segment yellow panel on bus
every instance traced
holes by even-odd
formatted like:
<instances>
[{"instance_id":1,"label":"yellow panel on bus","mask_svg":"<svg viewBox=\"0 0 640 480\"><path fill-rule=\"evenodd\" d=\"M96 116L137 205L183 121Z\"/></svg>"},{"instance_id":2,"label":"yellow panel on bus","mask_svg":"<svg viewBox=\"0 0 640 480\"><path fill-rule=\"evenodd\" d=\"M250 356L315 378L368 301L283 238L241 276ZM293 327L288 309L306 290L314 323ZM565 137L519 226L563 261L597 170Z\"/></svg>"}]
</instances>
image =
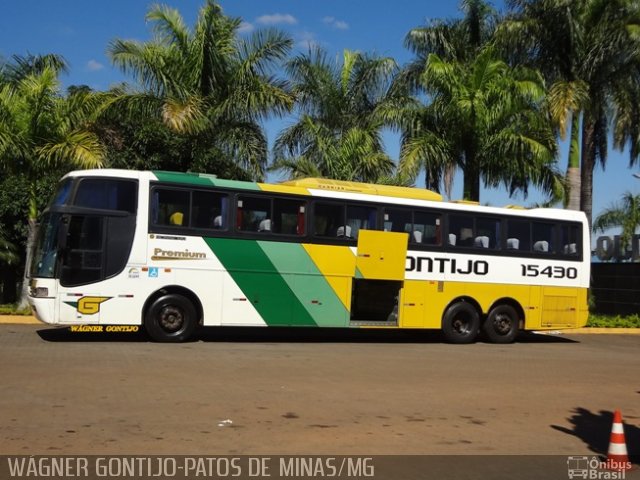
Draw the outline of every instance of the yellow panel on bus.
<instances>
[{"instance_id":1,"label":"yellow panel on bus","mask_svg":"<svg viewBox=\"0 0 640 480\"><path fill-rule=\"evenodd\" d=\"M405 277L405 270L408 241L408 234L404 233L364 230L360 230L358 237L356 266L365 279L393 280L402 281Z\"/></svg>"}]
</instances>

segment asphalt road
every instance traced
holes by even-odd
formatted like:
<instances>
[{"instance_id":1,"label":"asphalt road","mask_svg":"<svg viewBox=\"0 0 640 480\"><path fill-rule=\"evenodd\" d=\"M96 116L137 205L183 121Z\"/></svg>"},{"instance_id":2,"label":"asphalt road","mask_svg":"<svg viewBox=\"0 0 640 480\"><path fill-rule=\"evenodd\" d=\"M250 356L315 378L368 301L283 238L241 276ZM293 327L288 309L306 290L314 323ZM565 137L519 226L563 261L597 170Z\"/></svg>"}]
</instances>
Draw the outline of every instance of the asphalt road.
<instances>
[{"instance_id":1,"label":"asphalt road","mask_svg":"<svg viewBox=\"0 0 640 480\"><path fill-rule=\"evenodd\" d=\"M447 345L436 333L410 332L282 329L207 329L193 342L175 345L150 343L143 334L72 333L39 325L0 325L0 454L250 455L255 454L320 455L530 455L533 461L565 462L568 455L606 455L614 409L622 411L629 454L640 457L640 335L526 335L513 345ZM636 478L635 472L627 472L626 478Z\"/></svg>"}]
</instances>

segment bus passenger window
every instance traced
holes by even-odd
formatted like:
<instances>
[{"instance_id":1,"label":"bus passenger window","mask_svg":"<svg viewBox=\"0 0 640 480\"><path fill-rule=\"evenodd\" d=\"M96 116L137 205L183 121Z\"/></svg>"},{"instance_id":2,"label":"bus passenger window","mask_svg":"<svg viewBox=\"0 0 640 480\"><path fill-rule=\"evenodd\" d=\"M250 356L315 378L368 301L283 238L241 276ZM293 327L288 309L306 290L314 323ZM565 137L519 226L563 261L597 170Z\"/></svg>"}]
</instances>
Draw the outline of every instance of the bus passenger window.
<instances>
[{"instance_id":1,"label":"bus passenger window","mask_svg":"<svg viewBox=\"0 0 640 480\"><path fill-rule=\"evenodd\" d=\"M416 211L414 212L413 235L413 241L427 245L441 245L441 218L439 214L428 212ZM416 239L421 237L421 242Z\"/></svg>"},{"instance_id":2,"label":"bus passenger window","mask_svg":"<svg viewBox=\"0 0 640 480\"><path fill-rule=\"evenodd\" d=\"M456 236L456 240L454 244L451 244L459 247L474 247L474 220L472 216L451 215L449 218L449 232Z\"/></svg>"},{"instance_id":3,"label":"bus passenger window","mask_svg":"<svg viewBox=\"0 0 640 480\"><path fill-rule=\"evenodd\" d=\"M264 232L271 231L272 223L269 218L271 213L271 200L268 198L241 196L238 201L238 229L243 231ZM265 220L269 220L267 223Z\"/></svg>"},{"instance_id":4,"label":"bus passenger window","mask_svg":"<svg viewBox=\"0 0 640 480\"><path fill-rule=\"evenodd\" d=\"M501 244L500 229L500 223L497 219L487 218L481 218L476 218L476 223L474 245L477 248L492 249L499 249Z\"/></svg>"},{"instance_id":5,"label":"bus passenger window","mask_svg":"<svg viewBox=\"0 0 640 480\"><path fill-rule=\"evenodd\" d=\"M384 231L398 232L403 233L409 233L413 232L412 215L410 210L394 209L384 209Z\"/></svg>"},{"instance_id":6,"label":"bus passenger window","mask_svg":"<svg viewBox=\"0 0 640 480\"><path fill-rule=\"evenodd\" d=\"M330 204L316 203L314 209L314 234L318 236L332 237L336 237L340 226L344 227L345 219L345 210L343 205Z\"/></svg>"},{"instance_id":7,"label":"bus passenger window","mask_svg":"<svg viewBox=\"0 0 640 480\"><path fill-rule=\"evenodd\" d=\"M152 208L153 223L157 225L185 226L189 226L189 207L190 193L185 190L162 189L158 188L153 191Z\"/></svg>"},{"instance_id":8,"label":"bus passenger window","mask_svg":"<svg viewBox=\"0 0 640 480\"><path fill-rule=\"evenodd\" d=\"M538 222L533 222L532 228L533 240L533 252L542 253L556 253L555 242L554 244L555 230L555 226L554 224Z\"/></svg>"},{"instance_id":9,"label":"bus passenger window","mask_svg":"<svg viewBox=\"0 0 640 480\"><path fill-rule=\"evenodd\" d=\"M226 221L228 209L228 199L227 195L221 194L215 192L201 191L194 191L192 198L192 227L206 229L226 229Z\"/></svg>"},{"instance_id":10,"label":"bus passenger window","mask_svg":"<svg viewBox=\"0 0 640 480\"><path fill-rule=\"evenodd\" d=\"M273 203L273 214L274 222L271 226L271 230L275 233L294 235L304 235L304 224L305 202L301 200L280 199L276 198Z\"/></svg>"},{"instance_id":11,"label":"bus passenger window","mask_svg":"<svg viewBox=\"0 0 640 480\"><path fill-rule=\"evenodd\" d=\"M509 219L507 223L506 232L507 241L506 246L507 250L521 250L528 253L531 249L531 245L530 241L531 237L531 222L528 220L523 220Z\"/></svg>"},{"instance_id":12,"label":"bus passenger window","mask_svg":"<svg viewBox=\"0 0 640 480\"><path fill-rule=\"evenodd\" d=\"M372 230L376 229L376 217L377 213L375 208L372 207L348 205L347 210L347 222L344 231L344 237L358 239L358 234L361 229Z\"/></svg>"},{"instance_id":13,"label":"bus passenger window","mask_svg":"<svg viewBox=\"0 0 640 480\"><path fill-rule=\"evenodd\" d=\"M578 256L579 252L579 239L578 234L579 230L578 226L572 225L561 225L561 237L562 253L565 255L574 256Z\"/></svg>"}]
</instances>

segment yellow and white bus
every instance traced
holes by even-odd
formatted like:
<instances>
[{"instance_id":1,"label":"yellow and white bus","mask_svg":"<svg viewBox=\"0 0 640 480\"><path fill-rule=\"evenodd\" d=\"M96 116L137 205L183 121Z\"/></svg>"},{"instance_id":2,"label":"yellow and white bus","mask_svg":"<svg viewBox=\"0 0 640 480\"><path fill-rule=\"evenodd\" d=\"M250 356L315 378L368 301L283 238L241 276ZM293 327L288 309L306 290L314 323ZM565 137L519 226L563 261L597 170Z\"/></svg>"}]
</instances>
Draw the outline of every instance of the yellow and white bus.
<instances>
[{"instance_id":1,"label":"yellow and white bus","mask_svg":"<svg viewBox=\"0 0 640 480\"><path fill-rule=\"evenodd\" d=\"M185 341L200 326L288 326L441 329L448 342L472 343L481 332L489 342L512 343L519 331L583 327L587 319L587 294L590 276L589 231L585 216L580 212L551 209L499 208L443 201L440 195L427 190L318 179L304 179L273 184L231 181L204 174L115 170L75 171L66 175L42 217L30 269L30 300L38 320L53 325L142 325L155 341Z\"/></svg>"}]
</instances>

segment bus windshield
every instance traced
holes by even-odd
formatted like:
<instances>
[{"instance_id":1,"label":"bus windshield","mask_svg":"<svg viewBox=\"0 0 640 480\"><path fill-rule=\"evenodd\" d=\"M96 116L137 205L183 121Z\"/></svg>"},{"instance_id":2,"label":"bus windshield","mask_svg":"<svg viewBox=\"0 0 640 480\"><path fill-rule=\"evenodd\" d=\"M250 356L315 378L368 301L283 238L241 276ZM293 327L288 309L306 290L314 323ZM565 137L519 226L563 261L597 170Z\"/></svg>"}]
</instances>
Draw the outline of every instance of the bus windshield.
<instances>
[{"instance_id":1,"label":"bus windshield","mask_svg":"<svg viewBox=\"0 0 640 480\"><path fill-rule=\"evenodd\" d=\"M55 267L58 248L58 231L61 219L61 215L56 213L45 213L42 218L37 239L34 247L30 271L30 277L53 278L55 273Z\"/></svg>"}]
</instances>

